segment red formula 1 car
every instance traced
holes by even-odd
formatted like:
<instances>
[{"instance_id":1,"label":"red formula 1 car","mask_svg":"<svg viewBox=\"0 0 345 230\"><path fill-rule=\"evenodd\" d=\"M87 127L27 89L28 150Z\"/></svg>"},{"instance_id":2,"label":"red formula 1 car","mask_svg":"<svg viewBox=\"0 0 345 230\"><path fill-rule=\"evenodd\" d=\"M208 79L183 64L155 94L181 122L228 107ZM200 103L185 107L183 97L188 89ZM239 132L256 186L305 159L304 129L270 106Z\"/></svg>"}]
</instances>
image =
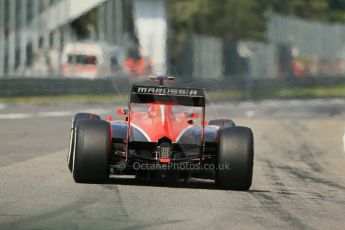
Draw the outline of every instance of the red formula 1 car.
<instances>
[{"instance_id":1,"label":"red formula 1 car","mask_svg":"<svg viewBox=\"0 0 345 230\"><path fill-rule=\"evenodd\" d=\"M130 91L128 109L118 109L117 113L124 116L123 120L114 121L108 120L101 120L99 116L93 114L77 113L72 122L71 139L68 157L68 166L72 172L74 180L79 183L102 183L109 179L110 174L133 174L140 178L164 181L183 179L187 180L192 177L212 178L221 189L248 190L252 184L253 164L253 135L251 129L235 125L231 120L223 119L205 121L205 98L204 89L168 87L163 86L163 82L170 79L162 76L154 78L161 83L157 86L132 86Z\"/></svg>"}]
</instances>

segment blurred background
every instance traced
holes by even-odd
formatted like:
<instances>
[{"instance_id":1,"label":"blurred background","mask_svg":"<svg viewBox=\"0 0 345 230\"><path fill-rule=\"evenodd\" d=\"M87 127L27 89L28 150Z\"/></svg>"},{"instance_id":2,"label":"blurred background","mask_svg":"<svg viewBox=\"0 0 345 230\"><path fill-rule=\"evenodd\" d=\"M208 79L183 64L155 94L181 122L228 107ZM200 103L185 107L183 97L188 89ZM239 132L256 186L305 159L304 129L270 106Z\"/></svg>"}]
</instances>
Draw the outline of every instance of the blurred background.
<instances>
[{"instance_id":1,"label":"blurred background","mask_svg":"<svg viewBox=\"0 0 345 230\"><path fill-rule=\"evenodd\" d=\"M0 229L163 229L185 229L191 226L197 229L345 229L345 128L345 0L0 0ZM249 127L253 130L255 146L253 186L248 192L218 190L213 180L192 179L187 183L157 186L139 182L130 178L114 177L106 184L75 184L66 165L67 151L70 142L71 121L77 112L94 113L109 121L126 118L116 112L118 107L123 109L127 105L130 84L148 84L147 79L150 74L163 74L175 76L175 84L186 87L202 87L206 89L206 122L215 119L233 119L236 125Z\"/></svg>"},{"instance_id":2,"label":"blurred background","mask_svg":"<svg viewBox=\"0 0 345 230\"><path fill-rule=\"evenodd\" d=\"M92 94L126 92L129 84L143 76L151 74L171 74L177 76L184 83L189 83L214 90L225 90L228 97L236 99L284 98L307 97L340 97L345 95L345 0L283 0L94 0L0 0L0 97L72 94Z\"/></svg>"}]
</instances>

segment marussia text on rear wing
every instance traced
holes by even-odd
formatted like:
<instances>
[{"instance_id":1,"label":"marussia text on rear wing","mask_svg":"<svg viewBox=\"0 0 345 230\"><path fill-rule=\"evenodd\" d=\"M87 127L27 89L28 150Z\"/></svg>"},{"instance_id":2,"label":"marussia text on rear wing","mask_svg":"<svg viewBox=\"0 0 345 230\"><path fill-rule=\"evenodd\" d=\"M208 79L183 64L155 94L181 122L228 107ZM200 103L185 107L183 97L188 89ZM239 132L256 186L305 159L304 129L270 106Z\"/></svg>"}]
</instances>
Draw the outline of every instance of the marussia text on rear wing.
<instances>
[{"instance_id":1,"label":"marussia text on rear wing","mask_svg":"<svg viewBox=\"0 0 345 230\"><path fill-rule=\"evenodd\" d=\"M188 106L203 107L205 106L205 98L204 89L196 88L181 88L173 87L151 86L137 86L133 85L131 89L130 96L130 103L151 103L168 104L172 104Z\"/></svg>"}]
</instances>

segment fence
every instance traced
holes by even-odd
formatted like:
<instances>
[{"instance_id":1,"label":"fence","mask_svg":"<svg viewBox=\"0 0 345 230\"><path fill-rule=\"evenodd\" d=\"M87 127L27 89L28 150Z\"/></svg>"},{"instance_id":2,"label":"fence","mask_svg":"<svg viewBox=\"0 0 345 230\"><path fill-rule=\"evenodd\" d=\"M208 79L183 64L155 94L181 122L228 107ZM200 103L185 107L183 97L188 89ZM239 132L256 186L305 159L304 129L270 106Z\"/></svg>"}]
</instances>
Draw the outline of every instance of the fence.
<instances>
[{"instance_id":1,"label":"fence","mask_svg":"<svg viewBox=\"0 0 345 230\"><path fill-rule=\"evenodd\" d=\"M198 35L190 38L185 45L184 51L180 57L180 61L178 65L179 73L186 78L216 80L220 80L225 77L226 78L276 78L277 76L279 64L277 60L278 47L276 45L259 42L245 41L240 41L224 40L212 37Z\"/></svg>"},{"instance_id":2,"label":"fence","mask_svg":"<svg viewBox=\"0 0 345 230\"><path fill-rule=\"evenodd\" d=\"M345 75L345 24L330 24L303 20L295 17L283 16L275 14L269 14L267 22L267 40L272 44L278 45L281 44L287 44L292 50L294 56L300 63L304 67L304 71L316 75Z\"/></svg>"},{"instance_id":3,"label":"fence","mask_svg":"<svg viewBox=\"0 0 345 230\"><path fill-rule=\"evenodd\" d=\"M179 68L181 74L187 76L192 76L197 79L219 79L223 76L230 78L252 78L256 79L265 78L273 78L281 77L286 78L293 77L298 78L312 75L315 76L345 76L345 25L341 24L329 24L303 20L295 17L285 16L274 14L268 14L267 18L266 35L266 42L223 40L218 38L196 35L193 36L186 41L186 45L184 51L180 57Z\"/></svg>"},{"instance_id":4,"label":"fence","mask_svg":"<svg viewBox=\"0 0 345 230\"><path fill-rule=\"evenodd\" d=\"M267 22L267 39L270 43L275 44L283 43L290 44L298 50L298 56L304 57L333 60L345 56L345 24L331 24L309 21L290 16L283 16L275 14L269 14Z\"/></svg>"}]
</instances>

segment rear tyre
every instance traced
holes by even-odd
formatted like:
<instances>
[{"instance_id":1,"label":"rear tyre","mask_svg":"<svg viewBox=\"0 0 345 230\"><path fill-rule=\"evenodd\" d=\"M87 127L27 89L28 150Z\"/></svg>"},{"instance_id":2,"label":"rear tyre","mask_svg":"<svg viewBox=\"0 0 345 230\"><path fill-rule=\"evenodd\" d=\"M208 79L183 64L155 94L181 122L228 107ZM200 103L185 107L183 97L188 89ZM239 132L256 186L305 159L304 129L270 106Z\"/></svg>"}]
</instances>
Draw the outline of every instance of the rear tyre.
<instances>
[{"instance_id":1,"label":"rear tyre","mask_svg":"<svg viewBox=\"0 0 345 230\"><path fill-rule=\"evenodd\" d=\"M73 160L73 152L75 140L74 139L74 131L77 124L80 120L90 120L94 119L96 120L100 120L100 118L98 115L87 113L77 113L74 117L72 121L72 124L70 138L70 142L69 149L67 157L67 164L70 171L72 172Z\"/></svg>"},{"instance_id":2,"label":"rear tyre","mask_svg":"<svg viewBox=\"0 0 345 230\"><path fill-rule=\"evenodd\" d=\"M216 119L214 120L210 120L208 124L210 125L214 125L222 127L232 127L236 126L234 122L232 120L228 119Z\"/></svg>"},{"instance_id":3,"label":"rear tyre","mask_svg":"<svg viewBox=\"0 0 345 230\"><path fill-rule=\"evenodd\" d=\"M72 171L75 182L80 183L104 183L109 177L109 157L111 152L110 129L110 125L108 122L101 120L83 120L79 121L75 130L75 142L73 167L73 171Z\"/></svg>"},{"instance_id":4,"label":"rear tyre","mask_svg":"<svg viewBox=\"0 0 345 230\"><path fill-rule=\"evenodd\" d=\"M217 161L218 163L216 173L216 183L219 187L224 189L241 190L248 190L252 184L253 164L254 151L253 144L253 134L250 128L243 127L230 127L226 128L219 129L218 144L218 148Z\"/></svg>"}]
</instances>

